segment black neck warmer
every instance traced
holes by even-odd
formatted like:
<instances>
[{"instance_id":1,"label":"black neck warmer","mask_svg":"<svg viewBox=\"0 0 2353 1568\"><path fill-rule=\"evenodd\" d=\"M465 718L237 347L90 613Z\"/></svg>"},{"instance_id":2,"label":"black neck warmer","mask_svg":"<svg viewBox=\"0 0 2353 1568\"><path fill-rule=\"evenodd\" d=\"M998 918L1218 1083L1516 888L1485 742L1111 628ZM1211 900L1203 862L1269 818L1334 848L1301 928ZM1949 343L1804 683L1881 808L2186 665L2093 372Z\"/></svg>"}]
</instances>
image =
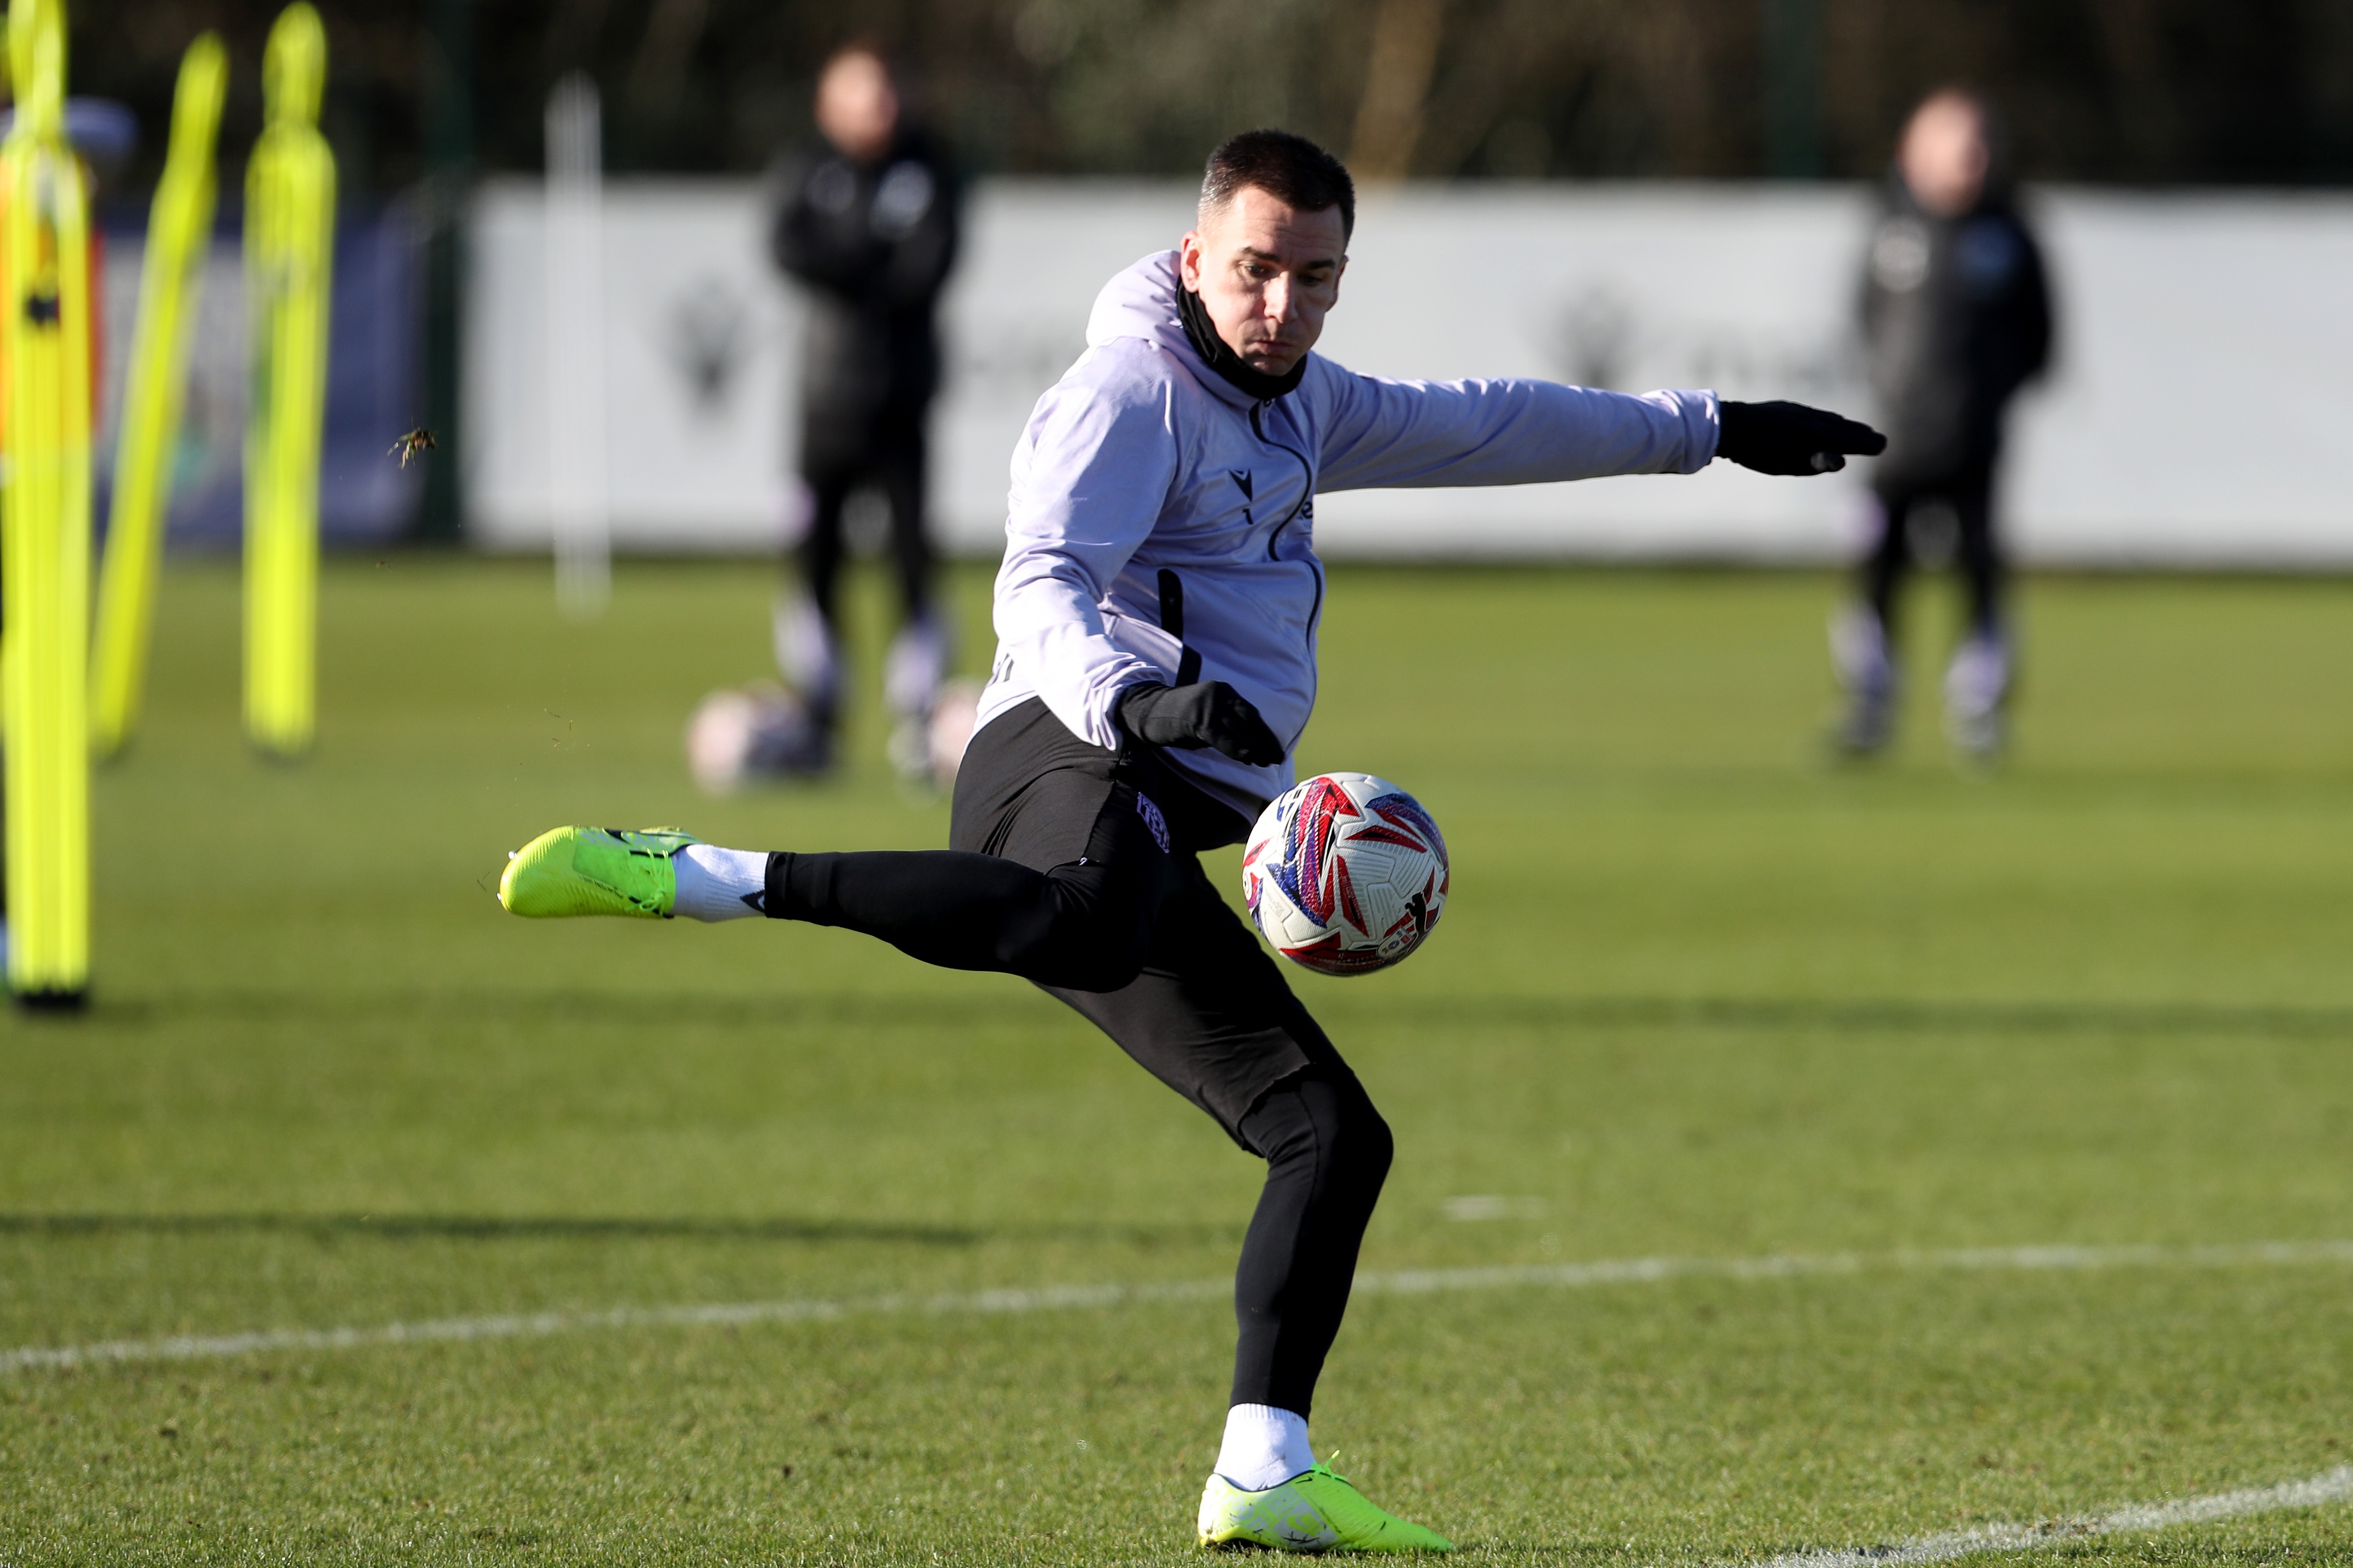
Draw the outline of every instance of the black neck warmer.
<instances>
[{"instance_id":1,"label":"black neck warmer","mask_svg":"<svg viewBox=\"0 0 2353 1568\"><path fill-rule=\"evenodd\" d=\"M1309 357L1304 353L1288 373L1277 377L1251 368L1220 338L1198 293L1178 284L1179 313L1189 344L1210 369L1237 388L1261 401L1275 399L1294 390L1304 377Z\"/></svg>"}]
</instances>

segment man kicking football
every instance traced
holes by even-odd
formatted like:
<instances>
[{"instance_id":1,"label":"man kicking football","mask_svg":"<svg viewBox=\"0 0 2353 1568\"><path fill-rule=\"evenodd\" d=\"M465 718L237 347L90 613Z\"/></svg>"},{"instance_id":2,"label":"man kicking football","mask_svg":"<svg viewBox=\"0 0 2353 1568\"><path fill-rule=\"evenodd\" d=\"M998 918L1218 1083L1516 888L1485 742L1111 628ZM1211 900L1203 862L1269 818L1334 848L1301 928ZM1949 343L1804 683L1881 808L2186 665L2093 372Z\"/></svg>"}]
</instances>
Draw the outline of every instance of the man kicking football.
<instances>
[{"instance_id":1,"label":"man kicking football","mask_svg":"<svg viewBox=\"0 0 2353 1568\"><path fill-rule=\"evenodd\" d=\"M1012 460L1007 552L995 588L996 660L955 790L950 850L838 854L727 850L670 829L555 828L513 855L500 885L501 902L516 915L790 919L865 931L933 964L1022 975L1072 1006L1269 1167L1237 1268L1237 1362L1222 1445L1199 1506L1198 1541L1313 1552L1450 1550L1442 1536L1379 1510L1314 1458L1307 1434L1314 1391L1346 1307L1360 1242L1392 1158L1391 1133L1356 1076L1203 872L1199 852L1240 840L1261 806L1293 783L1290 758L1313 710L1324 576L1311 541L1316 493L1360 488L1532 483L1615 474L1694 472L1718 457L1771 474L1819 474L1884 445L1869 427L1795 404L1732 404L1690 390L1627 395L1525 380L1406 383L1354 374L1310 353L1338 295L1354 218L1354 186L1339 162L1303 138L1261 130L1233 137L1210 155L1194 232L1112 279L1095 301L1083 355L1037 405Z\"/></svg>"}]
</instances>

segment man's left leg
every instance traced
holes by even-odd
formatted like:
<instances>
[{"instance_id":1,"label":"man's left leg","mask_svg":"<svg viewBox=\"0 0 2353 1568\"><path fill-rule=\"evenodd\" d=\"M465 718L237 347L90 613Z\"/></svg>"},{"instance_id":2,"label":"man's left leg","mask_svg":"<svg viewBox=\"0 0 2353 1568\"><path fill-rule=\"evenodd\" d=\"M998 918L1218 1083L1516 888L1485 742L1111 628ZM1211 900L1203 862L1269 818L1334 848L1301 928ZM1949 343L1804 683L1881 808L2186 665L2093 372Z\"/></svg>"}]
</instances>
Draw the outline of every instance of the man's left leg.
<instances>
[{"instance_id":1,"label":"man's left leg","mask_svg":"<svg viewBox=\"0 0 2353 1568\"><path fill-rule=\"evenodd\" d=\"M1847 699L1846 711L1832 737L1835 747L1848 755L1863 758L1883 751L1892 739L1899 691L1895 633L1900 590L1910 565L1908 521L1914 497L1908 489L1875 484L1873 497L1878 510L1879 532L1860 570L1856 601L1832 613L1831 640L1834 669Z\"/></svg>"},{"instance_id":2,"label":"man's left leg","mask_svg":"<svg viewBox=\"0 0 2353 1568\"><path fill-rule=\"evenodd\" d=\"M806 706L810 735L806 759L784 771L823 773L829 765L843 679L837 606L838 588L845 558L844 515L846 502L862 477L862 458L853 434L839 421L815 416L805 420L800 469L809 508L806 531L793 550L798 584L777 601L771 626L777 668Z\"/></svg>"},{"instance_id":3,"label":"man's left leg","mask_svg":"<svg viewBox=\"0 0 2353 1568\"><path fill-rule=\"evenodd\" d=\"M1391 1132L1351 1070L1287 985L1274 963L1193 862L1186 884L1163 909L1142 974L1117 992L1047 989L1096 1024L1143 1066L1216 1119L1239 1145L1268 1161L1267 1181L1245 1239L1236 1275L1237 1356L1224 1442L1205 1492L1198 1526L1203 1543L1242 1542L1297 1550L1447 1550L1443 1537L1382 1511L1314 1460L1306 1428L1316 1384L1345 1314L1362 1238L1392 1160Z\"/></svg>"},{"instance_id":4,"label":"man's left leg","mask_svg":"<svg viewBox=\"0 0 2353 1568\"><path fill-rule=\"evenodd\" d=\"M904 619L885 657L884 694L894 721L889 752L902 776L920 782L933 780L934 762L929 724L951 657L949 628L935 592L936 563L926 518L927 447L923 408L889 410L878 424L872 471L890 512L892 554Z\"/></svg>"},{"instance_id":5,"label":"man's left leg","mask_svg":"<svg viewBox=\"0 0 2353 1568\"><path fill-rule=\"evenodd\" d=\"M2007 742L2007 710L2014 677L2014 655L2005 606L2006 571L1995 534L1992 513L1993 460L1991 454L1966 467L1948 491L1957 521L1957 561L1965 586L1968 629L1947 670L1944 685L1948 734L1954 745L1980 762L1997 758Z\"/></svg>"}]
</instances>

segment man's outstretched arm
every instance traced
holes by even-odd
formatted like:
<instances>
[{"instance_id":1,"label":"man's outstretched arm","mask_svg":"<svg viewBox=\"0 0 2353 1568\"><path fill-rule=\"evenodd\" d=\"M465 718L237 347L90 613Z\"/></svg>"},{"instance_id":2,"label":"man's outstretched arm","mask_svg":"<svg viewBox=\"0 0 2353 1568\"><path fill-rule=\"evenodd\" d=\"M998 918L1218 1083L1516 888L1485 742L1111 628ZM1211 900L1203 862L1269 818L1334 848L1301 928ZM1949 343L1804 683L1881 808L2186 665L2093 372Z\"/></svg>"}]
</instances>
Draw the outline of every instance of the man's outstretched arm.
<instances>
[{"instance_id":1,"label":"man's outstretched arm","mask_svg":"<svg viewBox=\"0 0 2353 1568\"><path fill-rule=\"evenodd\" d=\"M1623 474L1697 471L1714 457L1718 435L1716 399L1705 391L1660 391L1638 396L1528 379L1406 382L1356 374L1326 362L1301 391L1324 400L1319 489L1485 486L1549 482Z\"/></svg>"},{"instance_id":2,"label":"man's outstretched arm","mask_svg":"<svg viewBox=\"0 0 2353 1568\"><path fill-rule=\"evenodd\" d=\"M1635 473L1695 472L1717 457L1762 471L1799 475L1834 470L1848 454L1874 454L1885 445L1868 426L1796 404L1726 404L1702 391L1663 391L1634 395L1531 380L1400 382L1359 375L1331 366L1316 390L1326 399L1320 489L1532 484Z\"/></svg>"}]
</instances>

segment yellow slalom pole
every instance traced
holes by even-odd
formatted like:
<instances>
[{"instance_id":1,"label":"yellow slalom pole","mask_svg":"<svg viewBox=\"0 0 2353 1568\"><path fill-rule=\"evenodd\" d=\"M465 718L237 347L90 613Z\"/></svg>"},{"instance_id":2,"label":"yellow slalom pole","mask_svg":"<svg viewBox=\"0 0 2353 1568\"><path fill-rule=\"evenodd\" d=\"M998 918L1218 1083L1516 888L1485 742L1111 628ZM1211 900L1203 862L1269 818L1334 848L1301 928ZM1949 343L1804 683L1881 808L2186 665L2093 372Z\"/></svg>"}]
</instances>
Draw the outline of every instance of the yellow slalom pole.
<instances>
[{"instance_id":1,"label":"yellow slalom pole","mask_svg":"<svg viewBox=\"0 0 2353 1568\"><path fill-rule=\"evenodd\" d=\"M0 425L6 466L0 500L0 627L5 627L0 673L5 694L6 866L9 986L26 1005L78 1005L87 992L90 964L90 735L87 700L90 523L90 335L87 185L63 129L66 35L61 0L11 0L7 40L18 115L0 152L0 361L5 361L5 407Z\"/></svg>"},{"instance_id":2,"label":"yellow slalom pole","mask_svg":"<svg viewBox=\"0 0 2353 1568\"><path fill-rule=\"evenodd\" d=\"M139 305L116 452L111 514L98 589L92 687L93 738L100 755L114 754L127 742L139 715L185 386L188 345L210 235L216 195L215 149L227 79L227 56L218 35L206 31L188 47L180 70L164 170L153 201L142 261Z\"/></svg>"},{"instance_id":3,"label":"yellow slalom pole","mask_svg":"<svg viewBox=\"0 0 2353 1568\"><path fill-rule=\"evenodd\" d=\"M290 759L306 751L314 734L319 461L324 397L335 172L332 153L316 128L325 71L325 37L318 13L302 0L282 11L269 36L264 62L265 127L249 163L245 252L254 361L244 477L246 503L245 718L248 739L265 752Z\"/></svg>"}]
</instances>

